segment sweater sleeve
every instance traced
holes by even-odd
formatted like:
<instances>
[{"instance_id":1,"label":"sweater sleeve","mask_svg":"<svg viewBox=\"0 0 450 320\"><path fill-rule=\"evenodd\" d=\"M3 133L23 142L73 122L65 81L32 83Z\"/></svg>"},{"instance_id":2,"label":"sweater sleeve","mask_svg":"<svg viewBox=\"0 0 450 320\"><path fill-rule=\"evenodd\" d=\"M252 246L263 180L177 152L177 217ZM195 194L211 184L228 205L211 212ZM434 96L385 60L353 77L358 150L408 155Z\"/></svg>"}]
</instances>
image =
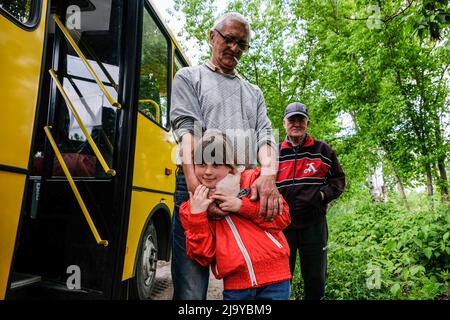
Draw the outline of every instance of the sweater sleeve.
<instances>
[{"instance_id":1,"label":"sweater sleeve","mask_svg":"<svg viewBox=\"0 0 450 320\"><path fill-rule=\"evenodd\" d=\"M184 68L177 72L173 80L171 97L170 120L174 135L177 141L181 141L183 135L187 133L194 133L194 126L197 124L203 125L202 116L198 99L198 95L193 86L189 71L189 68Z\"/></svg>"},{"instance_id":2,"label":"sweater sleeve","mask_svg":"<svg viewBox=\"0 0 450 320\"><path fill-rule=\"evenodd\" d=\"M207 213L205 212L197 214L192 214L190 211L190 202L188 201L182 204L180 208L180 219L185 231L186 247L187 256L191 258L203 266L209 266L215 257L215 238L207 217Z\"/></svg>"},{"instance_id":3,"label":"sweater sleeve","mask_svg":"<svg viewBox=\"0 0 450 320\"><path fill-rule=\"evenodd\" d=\"M267 114L267 110L264 99L263 94L259 87L255 86L258 94L257 111L256 137L257 141L258 151L263 145L267 144L271 145L276 152L277 147L273 133L271 122Z\"/></svg>"}]
</instances>

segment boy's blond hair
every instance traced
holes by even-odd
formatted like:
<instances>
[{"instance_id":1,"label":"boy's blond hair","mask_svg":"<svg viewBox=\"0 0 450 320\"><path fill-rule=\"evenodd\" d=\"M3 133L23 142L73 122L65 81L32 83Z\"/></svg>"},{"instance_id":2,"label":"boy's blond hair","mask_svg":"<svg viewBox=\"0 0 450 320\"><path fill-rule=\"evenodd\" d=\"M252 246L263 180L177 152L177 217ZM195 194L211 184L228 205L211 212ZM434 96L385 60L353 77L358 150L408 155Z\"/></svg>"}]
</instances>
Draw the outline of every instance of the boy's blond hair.
<instances>
[{"instance_id":1,"label":"boy's blond hair","mask_svg":"<svg viewBox=\"0 0 450 320\"><path fill-rule=\"evenodd\" d=\"M231 168L235 173L237 166L237 160L232 143L226 134L219 131L208 131L204 133L201 139L196 142L194 148L193 152L194 164L214 164L225 165Z\"/></svg>"}]
</instances>

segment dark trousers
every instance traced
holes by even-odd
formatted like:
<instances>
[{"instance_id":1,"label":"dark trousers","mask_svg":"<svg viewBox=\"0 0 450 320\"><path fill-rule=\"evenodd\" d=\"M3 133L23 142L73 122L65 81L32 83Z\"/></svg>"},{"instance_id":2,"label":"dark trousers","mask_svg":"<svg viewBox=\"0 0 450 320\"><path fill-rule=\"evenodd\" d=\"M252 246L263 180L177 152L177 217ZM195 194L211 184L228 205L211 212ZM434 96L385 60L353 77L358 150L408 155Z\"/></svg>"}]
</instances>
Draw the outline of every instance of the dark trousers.
<instances>
[{"instance_id":1,"label":"dark trousers","mask_svg":"<svg viewBox=\"0 0 450 320\"><path fill-rule=\"evenodd\" d=\"M172 221L172 249L171 272L174 290L173 295L173 300L206 300L209 280L209 267L204 267L187 256L186 251L186 241L183 227L179 215L179 209L182 203L189 199L187 187L183 173L179 171L176 176L175 205Z\"/></svg>"},{"instance_id":2,"label":"dark trousers","mask_svg":"<svg viewBox=\"0 0 450 320\"><path fill-rule=\"evenodd\" d=\"M324 295L326 278L327 264L327 252L328 230L326 219L321 222L299 230L287 229L283 231L290 247L290 270L292 275L294 275L297 252L299 252L300 260L301 273L304 283L305 300L320 300Z\"/></svg>"},{"instance_id":3,"label":"dark trousers","mask_svg":"<svg viewBox=\"0 0 450 320\"><path fill-rule=\"evenodd\" d=\"M254 288L239 290L223 290L223 299L226 300L289 300L290 294L290 281L286 280L286 281L279 282L268 285L262 287Z\"/></svg>"}]
</instances>

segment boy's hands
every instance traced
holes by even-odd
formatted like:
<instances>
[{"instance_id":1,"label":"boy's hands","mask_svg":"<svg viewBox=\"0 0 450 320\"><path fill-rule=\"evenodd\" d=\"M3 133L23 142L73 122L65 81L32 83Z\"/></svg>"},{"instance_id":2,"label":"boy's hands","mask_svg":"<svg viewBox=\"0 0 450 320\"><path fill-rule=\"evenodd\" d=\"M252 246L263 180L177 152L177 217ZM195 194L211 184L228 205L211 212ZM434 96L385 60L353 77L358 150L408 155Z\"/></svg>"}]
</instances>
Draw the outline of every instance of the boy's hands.
<instances>
[{"instance_id":1,"label":"boy's hands","mask_svg":"<svg viewBox=\"0 0 450 320\"><path fill-rule=\"evenodd\" d=\"M198 185L193 195L189 190L190 202L190 209L191 213L196 214L201 213L206 211L208 207L214 200L215 199L209 199L208 196L209 190L206 186L202 185Z\"/></svg>"},{"instance_id":2,"label":"boy's hands","mask_svg":"<svg viewBox=\"0 0 450 320\"><path fill-rule=\"evenodd\" d=\"M215 192L209 199L208 197L209 189L203 185L198 185L193 195L192 192L189 192L190 200L190 210L192 214L196 214L200 213L205 212L213 201L216 200L220 201L219 208L224 211L229 212L239 212L242 205L242 200L234 196L228 196L220 192Z\"/></svg>"},{"instance_id":3,"label":"boy's hands","mask_svg":"<svg viewBox=\"0 0 450 320\"><path fill-rule=\"evenodd\" d=\"M242 200L234 196L227 196L220 192L215 192L211 197L212 199L221 201L220 202L219 206L223 211L234 212L239 212L240 209L242 205Z\"/></svg>"}]
</instances>

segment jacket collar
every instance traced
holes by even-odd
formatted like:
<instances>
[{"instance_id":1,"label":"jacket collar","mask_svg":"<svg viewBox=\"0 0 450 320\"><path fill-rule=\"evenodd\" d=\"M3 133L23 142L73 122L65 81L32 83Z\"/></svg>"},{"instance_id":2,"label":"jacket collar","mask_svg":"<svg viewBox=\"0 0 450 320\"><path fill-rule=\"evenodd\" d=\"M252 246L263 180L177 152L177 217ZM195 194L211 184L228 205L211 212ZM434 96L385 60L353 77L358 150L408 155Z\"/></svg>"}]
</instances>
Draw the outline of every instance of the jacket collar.
<instances>
[{"instance_id":1,"label":"jacket collar","mask_svg":"<svg viewBox=\"0 0 450 320\"><path fill-rule=\"evenodd\" d=\"M287 135L285 139L282 143L281 146L281 150L286 149L293 149L293 147L288 136ZM314 143L314 139L308 134L306 134L306 140L302 147L308 147L313 145Z\"/></svg>"},{"instance_id":2,"label":"jacket collar","mask_svg":"<svg viewBox=\"0 0 450 320\"><path fill-rule=\"evenodd\" d=\"M207 66L211 71L220 73L230 78L234 78L237 77L237 78L242 80L242 77L235 71L234 75L228 74L223 72L219 67L215 65L209 60L207 62L206 60L205 66Z\"/></svg>"}]
</instances>

